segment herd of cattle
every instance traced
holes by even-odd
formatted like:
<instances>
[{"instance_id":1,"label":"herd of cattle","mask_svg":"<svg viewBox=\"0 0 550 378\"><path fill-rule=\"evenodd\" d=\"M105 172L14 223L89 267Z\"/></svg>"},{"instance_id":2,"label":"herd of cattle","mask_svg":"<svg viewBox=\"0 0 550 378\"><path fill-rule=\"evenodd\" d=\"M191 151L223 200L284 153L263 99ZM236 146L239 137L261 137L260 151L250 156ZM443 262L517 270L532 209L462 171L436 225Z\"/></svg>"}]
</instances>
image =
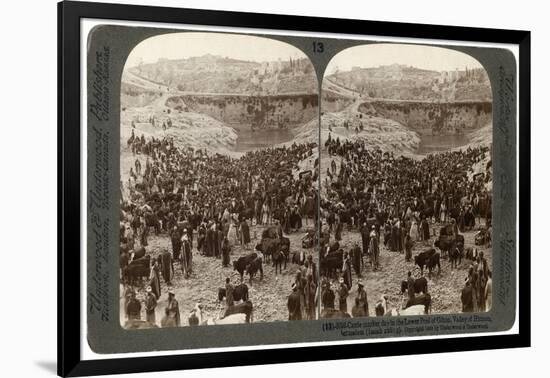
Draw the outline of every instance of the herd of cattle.
<instances>
[{"instance_id":1,"label":"herd of cattle","mask_svg":"<svg viewBox=\"0 0 550 378\"><path fill-rule=\"evenodd\" d=\"M236 258L232 262L232 268L240 275L240 283L233 288L232 296L234 304L225 308L216 320L218 325L224 318L226 323L250 322L253 318L253 305L249 295L248 286L243 282L247 275L250 282L256 278L263 281L264 275L264 264L272 264L275 269L275 274L281 274L290 263L303 265L305 258L305 249L304 242L311 233L307 231L302 241L302 250L291 252L290 239L286 237L275 227L268 227L261 233L261 238L255 247L255 251ZM144 288L147 280L151 275L152 266L155 261L162 267L162 254L155 258L146 252L145 248L141 246L129 251L126 245L121 245L120 264L122 281L127 285ZM202 307L191 310L188 320L190 325L207 324L206 318L200 321L198 314L205 316ZM226 297L226 288L221 286L218 290L218 301L222 302ZM244 313L244 317L232 316ZM307 245L310 249L314 245Z\"/></svg>"},{"instance_id":2,"label":"herd of cattle","mask_svg":"<svg viewBox=\"0 0 550 378\"><path fill-rule=\"evenodd\" d=\"M426 248L414 256L414 264L420 269L420 277L414 280L414 295L408 295L408 281L401 281L400 291L404 299L402 310L410 309L419 311L402 312L396 311L401 315L427 314L431 313L432 296L428 291L428 279L423 275L426 269L430 278L435 271L440 276L442 259L448 260L451 271L461 266L463 260L474 262L478 257L478 249L474 247L465 247L464 235L451 232L452 225L443 225L440 230L438 235L432 246ZM320 275L329 279L337 278L341 272L344 262L344 252L339 242L334 240L327 244L326 252L320 258ZM397 314L386 308L388 296L384 295L376 302L375 311L376 316ZM321 318L344 318L351 317L347 312L331 309L322 309ZM484 245L488 240L477 241L477 235L475 245Z\"/></svg>"},{"instance_id":3,"label":"herd of cattle","mask_svg":"<svg viewBox=\"0 0 550 378\"><path fill-rule=\"evenodd\" d=\"M234 305L226 307L218 319L220 321L226 318L227 323L232 317L234 322L250 322L253 318L253 305L249 295L248 286L243 282L247 274L250 282L256 277L263 281L264 275L264 269L263 264L272 264L275 269L275 275L280 274L290 263L302 265L305 259L304 250L291 252L290 239L284 236L274 227L268 227L262 233L260 241L255 245L255 251L239 257L232 261L233 270L239 274L241 283L234 287L233 294ZM439 276L441 269L441 258L448 258L451 270L461 265L463 259L474 261L477 257L477 248L465 248L463 235L452 235L447 232L446 227L442 227L439 234L432 247L427 248L414 256L414 264L419 268L421 277L414 280L414 296L409 295L402 309L422 308L424 314L431 312L432 297L428 291L428 280L423 276L426 268L429 277L436 271ZM132 286L141 284L142 280L151 277L151 255L147 254L144 247L139 247L130 252L122 250L121 257L122 277L124 282ZM344 253L338 241L328 243L327 253L320 258L319 272L321 277L336 278L341 271L344 261ZM375 305L375 314L379 316L393 314L387 308L387 297L383 296ZM327 310L320 313L321 318L351 317L349 314L336 310ZM196 308L191 313L188 319L190 325L199 324L206 324L206 319L199 322L197 313L203 316L202 309ZM307 243L308 248L317 238L316 233L307 232L301 244ZM408 291L408 282L403 280L400 284L400 290L404 297ZM226 290L223 286L218 291L218 299L221 303L226 297ZM161 263L161 256L158 256L158 262ZM241 317L232 316L241 313ZM406 313L401 311L401 315Z\"/></svg>"}]
</instances>

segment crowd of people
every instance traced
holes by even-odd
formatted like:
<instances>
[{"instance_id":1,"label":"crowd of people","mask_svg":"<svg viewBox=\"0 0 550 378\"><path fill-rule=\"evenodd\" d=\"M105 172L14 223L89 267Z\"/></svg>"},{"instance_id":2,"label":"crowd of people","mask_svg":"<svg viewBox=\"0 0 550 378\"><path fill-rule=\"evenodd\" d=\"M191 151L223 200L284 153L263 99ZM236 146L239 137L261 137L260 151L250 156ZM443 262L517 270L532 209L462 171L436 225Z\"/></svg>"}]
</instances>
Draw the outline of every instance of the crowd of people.
<instances>
[{"instance_id":1,"label":"crowd of people","mask_svg":"<svg viewBox=\"0 0 550 378\"><path fill-rule=\"evenodd\" d=\"M164 248L156 258L150 260L150 294L158 300L161 296L160 283L161 276L170 293L174 274L174 262L180 262L184 278L189 278L193 271L193 254L197 252L204 256L220 258L222 266L229 266L231 250L236 245L242 246L243 250L251 249L251 225L267 226L275 224L287 235L308 226L313 227L317 218L317 159L313 169L306 172L299 172L298 164L313 155L316 149L316 143L290 145L251 151L238 158L198 149L176 147L172 138L137 137L132 129L132 136L128 142L128 146L136 161L129 170L126 180L121 181L121 268L123 282L128 282L123 269L136 260L136 251L147 248L150 232L168 235L172 249ZM313 282L309 282L304 273L303 279L297 280L291 296L296 291L303 296L299 316L289 297L289 313L292 319L303 317L311 318L310 293ZM128 319L136 313L136 305L129 288L126 299ZM171 320L167 324L180 324L175 319L176 312L173 305L166 314Z\"/></svg>"},{"instance_id":2,"label":"crowd of people","mask_svg":"<svg viewBox=\"0 0 550 378\"><path fill-rule=\"evenodd\" d=\"M416 242L428 242L438 235L435 225L452 225L452 236L482 226L491 232L491 192L487 185L492 179L489 147L480 146L431 154L422 158L399 156L376 149L368 149L363 141L341 140L329 134L325 146L328 165L322 164L325 176L321 185L321 260L339 252L343 256L340 271L339 298L346 298L352 286L352 269L360 278L365 266L363 259L364 255L374 271L379 268L380 245L384 245L387 250L403 252L407 261L412 261L412 250ZM464 311L482 311L487 309L486 299L491 288L490 271L482 253L474 259L470 268L465 287L472 287L465 295L467 303L469 297L473 297L473 305L462 306ZM345 227L350 231L360 233L361 246L356 242L348 252L338 247ZM323 307L334 308L329 279L322 288ZM340 309L348 308L341 302ZM476 166L478 173L473 171Z\"/></svg>"},{"instance_id":3,"label":"crowd of people","mask_svg":"<svg viewBox=\"0 0 550 378\"><path fill-rule=\"evenodd\" d=\"M334 253L339 253L338 279L335 284L326 270L318 284L316 274L299 271L293 283L287 302L289 320L314 319L316 305L319 300L322 308L348 312L348 299L352 293L354 271L357 278L357 291L351 312L353 316L370 316L366 289L362 278L369 262L373 271L379 270L381 245L388 251L403 252L406 261L412 261L413 246L418 242L429 243L437 233L435 225L451 225L453 236L482 225L491 231L491 192L486 184L492 180L489 148L482 146L432 154L420 159L396 155L376 149L368 149L363 141L342 141L329 135L325 145L330 161L321 185L323 195L320 201L320 218L317 213L317 159L312 170L299 175L297 164L315 154L316 144L296 144L247 152L240 158L189 148L177 148L171 138L154 138L136 137L133 133L129 147L135 157L135 165L130 168L127 179L121 183L121 269L131 263L139 249L147 247L150 230L168 235L172 250L165 249L154 259L150 260L149 284L144 302L147 321L154 321L154 309L161 295L161 277L170 295L162 324L179 325L179 307L172 288L175 261L180 262L184 278L189 278L193 272L193 248L203 256L219 258L223 267L229 266L232 248L238 244L244 250L250 250L252 225L268 226L275 224L281 236L302 229L313 218L312 229L319 221L320 227L319 243L321 261ZM480 251L471 262L461 295L464 312L489 310L491 304L492 283L490 267ZM141 310L131 286L126 293L127 319L133 319ZM344 228L361 236L347 252L339 247ZM410 292L412 282L409 274L406 278ZM227 289L231 293L233 286L229 281ZM230 293L226 300L233 303ZM317 283L321 289L317 295Z\"/></svg>"}]
</instances>

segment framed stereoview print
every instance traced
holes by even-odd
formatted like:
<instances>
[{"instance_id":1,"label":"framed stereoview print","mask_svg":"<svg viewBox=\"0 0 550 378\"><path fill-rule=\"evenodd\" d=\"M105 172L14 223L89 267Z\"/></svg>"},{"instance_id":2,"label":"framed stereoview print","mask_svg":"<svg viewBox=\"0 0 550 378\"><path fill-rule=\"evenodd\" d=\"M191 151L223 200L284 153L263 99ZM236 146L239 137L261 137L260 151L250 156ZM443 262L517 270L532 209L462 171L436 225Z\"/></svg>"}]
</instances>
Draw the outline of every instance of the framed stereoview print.
<instances>
[{"instance_id":1,"label":"framed stereoview print","mask_svg":"<svg viewBox=\"0 0 550 378\"><path fill-rule=\"evenodd\" d=\"M106 4L62 2L58 4L59 30L59 376L74 376L442 352L530 346L530 33L518 31Z\"/></svg>"}]
</instances>

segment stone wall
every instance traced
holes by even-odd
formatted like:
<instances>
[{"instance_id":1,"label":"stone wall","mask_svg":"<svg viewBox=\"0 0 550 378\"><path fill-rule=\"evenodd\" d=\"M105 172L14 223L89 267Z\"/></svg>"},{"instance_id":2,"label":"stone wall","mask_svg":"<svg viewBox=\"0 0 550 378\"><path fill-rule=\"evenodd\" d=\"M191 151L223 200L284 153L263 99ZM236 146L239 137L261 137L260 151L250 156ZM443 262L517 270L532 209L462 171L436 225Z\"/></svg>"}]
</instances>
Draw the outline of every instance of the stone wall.
<instances>
[{"instance_id":1,"label":"stone wall","mask_svg":"<svg viewBox=\"0 0 550 378\"><path fill-rule=\"evenodd\" d=\"M293 127L305 123L318 116L318 96L314 94L310 95L298 95L253 96L227 95L189 95L173 96L167 99L166 106L178 109L205 114L230 125L252 125L259 128Z\"/></svg>"},{"instance_id":2,"label":"stone wall","mask_svg":"<svg viewBox=\"0 0 550 378\"><path fill-rule=\"evenodd\" d=\"M437 135L462 134L478 129L486 125L492 121L492 102L463 102L441 103L402 101L371 101L361 104L357 109L363 113L375 115L394 120L413 130L423 133L429 133Z\"/></svg>"}]
</instances>

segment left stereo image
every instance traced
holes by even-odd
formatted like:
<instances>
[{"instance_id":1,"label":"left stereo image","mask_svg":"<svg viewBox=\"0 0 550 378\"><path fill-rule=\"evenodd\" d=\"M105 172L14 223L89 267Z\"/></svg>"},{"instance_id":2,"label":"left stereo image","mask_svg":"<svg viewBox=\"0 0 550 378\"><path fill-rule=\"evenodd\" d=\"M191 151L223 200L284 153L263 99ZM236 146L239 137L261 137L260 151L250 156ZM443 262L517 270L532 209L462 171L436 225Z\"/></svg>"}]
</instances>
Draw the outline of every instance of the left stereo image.
<instances>
[{"instance_id":1,"label":"left stereo image","mask_svg":"<svg viewBox=\"0 0 550 378\"><path fill-rule=\"evenodd\" d=\"M318 167L319 103L318 81L312 62L301 50L287 43L264 37L228 33L182 32L153 36L137 44L128 56L122 74L120 98L120 323L126 330L163 327L176 327L318 319L319 255L317 251Z\"/></svg>"}]
</instances>

